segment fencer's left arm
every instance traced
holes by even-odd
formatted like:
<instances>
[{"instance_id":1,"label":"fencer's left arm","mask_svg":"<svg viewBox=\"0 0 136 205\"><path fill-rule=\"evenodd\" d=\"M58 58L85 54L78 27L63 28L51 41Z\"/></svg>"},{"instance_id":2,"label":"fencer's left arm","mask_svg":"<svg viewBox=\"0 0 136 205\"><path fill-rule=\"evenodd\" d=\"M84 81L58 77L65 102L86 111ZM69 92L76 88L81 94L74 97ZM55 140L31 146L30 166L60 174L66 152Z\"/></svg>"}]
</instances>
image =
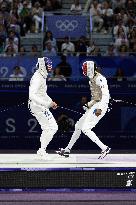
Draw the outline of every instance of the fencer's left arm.
<instances>
[{"instance_id":1,"label":"fencer's left arm","mask_svg":"<svg viewBox=\"0 0 136 205\"><path fill-rule=\"evenodd\" d=\"M106 106L107 108L107 106L109 102L110 96L107 82L106 78L103 76L101 75L96 78L96 83L101 89L102 95L101 102L100 100L99 105L97 109L101 109L102 111Z\"/></svg>"}]
</instances>

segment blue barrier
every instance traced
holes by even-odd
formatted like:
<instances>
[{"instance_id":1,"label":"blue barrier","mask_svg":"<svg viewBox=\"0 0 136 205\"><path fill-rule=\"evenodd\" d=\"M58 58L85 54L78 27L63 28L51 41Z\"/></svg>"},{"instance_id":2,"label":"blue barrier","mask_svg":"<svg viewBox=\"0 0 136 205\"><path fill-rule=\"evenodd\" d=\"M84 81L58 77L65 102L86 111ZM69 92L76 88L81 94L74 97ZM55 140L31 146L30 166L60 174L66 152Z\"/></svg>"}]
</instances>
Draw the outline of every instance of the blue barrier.
<instances>
[{"instance_id":1,"label":"blue barrier","mask_svg":"<svg viewBox=\"0 0 136 205\"><path fill-rule=\"evenodd\" d=\"M70 65L72 69L72 74L71 79L82 77L83 76L82 71L82 63L86 60L92 60L96 62L102 69L103 74L107 76L105 77L110 77L115 75L117 68L121 68L124 72L125 76L135 76L136 74L136 58L134 57L121 57L123 58L117 57L67 57L67 61ZM35 66L37 61L37 57L21 57L17 56L19 57L8 57L4 58L0 57L0 78L9 78L10 75L13 71L13 67L19 65L21 68L25 78L30 78L35 70ZM57 57L51 57L51 58L53 62L53 68L55 68L61 61L60 56L55 56Z\"/></svg>"}]
</instances>

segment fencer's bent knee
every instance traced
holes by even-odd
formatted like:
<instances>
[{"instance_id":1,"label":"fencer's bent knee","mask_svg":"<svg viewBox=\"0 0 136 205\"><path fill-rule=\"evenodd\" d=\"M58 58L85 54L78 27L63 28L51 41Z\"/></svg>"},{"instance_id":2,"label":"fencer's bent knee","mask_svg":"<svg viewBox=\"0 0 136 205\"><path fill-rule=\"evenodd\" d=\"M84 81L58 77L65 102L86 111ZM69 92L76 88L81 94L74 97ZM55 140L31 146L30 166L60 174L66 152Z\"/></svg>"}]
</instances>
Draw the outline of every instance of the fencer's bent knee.
<instances>
[{"instance_id":1,"label":"fencer's bent knee","mask_svg":"<svg viewBox=\"0 0 136 205\"><path fill-rule=\"evenodd\" d=\"M91 128L87 127L88 126L83 126L82 128L82 132L86 135L87 135L91 132Z\"/></svg>"},{"instance_id":2,"label":"fencer's bent knee","mask_svg":"<svg viewBox=\"0 0 136 205\"><path fill-rule=\"evenodd\" d=\"M83 127L82 130L82 131L86 136L87 134L87 129Z\"/></svg>"},{"instance_id":3,"label":"fencer's bent knee","mask_svg":"<svg viewBox=\"0 0 136 205\"><path fill-rule=\"evenodd\" d=\"M92 130L91 129L89 126L86 125L84 126L83 124L82 131L85 135L88 131L88 130Z\"/></svg>"},{"instance_id":4,"label":"fencer's bent knee","mask_svg":"<svg viewBox=\"0 0 136 205\"><path fill-rule=\"evenodd\" d=\"M57 132L58 128L58 126L56 122L55 125L54 123L51 129L54 134Z\"/></svg>"},{"instance_id":5,"label":"fencer's bent knee","mask_svg":"<svg viewBox=\"0 0 136 205\"><path fill-rule=\"evenodd\" d=\"M53 123L55 124L51 124L53 125L48 128L46 126L44 127L45 126L42 127L44 132L48 133L48 132L52 133L53 136L57 131L58 130L58 126L57 123Z\"/></svg>"},{"instance_id":6,"label":"fencer's bent knee","mask_svg":"<svg viewBox=\"0 0 136 205\"><path fill-rule=\"evenodd\" d=\"M92 131L90 130L92 129L83 129L82 132L87 136L94 142L96 142L96 136L94 132Z\"/></svg>"}]
</instances>

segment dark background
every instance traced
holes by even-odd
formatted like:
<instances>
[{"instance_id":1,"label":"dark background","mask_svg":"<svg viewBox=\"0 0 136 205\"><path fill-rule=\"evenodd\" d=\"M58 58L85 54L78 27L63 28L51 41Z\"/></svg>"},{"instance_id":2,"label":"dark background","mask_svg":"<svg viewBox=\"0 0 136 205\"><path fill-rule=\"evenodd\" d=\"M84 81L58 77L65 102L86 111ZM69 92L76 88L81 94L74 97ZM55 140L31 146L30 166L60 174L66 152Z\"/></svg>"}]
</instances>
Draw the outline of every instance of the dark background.
<instances>
[{"instance_id":1,"label":"dark background","mask_svg":"<svg viewBox=\"0 0 136 205\"><path fill-rule=\"evenodd\" d=\"M1 82L0 102L1 106L0 121L1 130L0 128L0 151L8 150L19 151L23 150L27 152L31 150L32 151L37 150L40 145L39 143L39 139L41 132L40 126L35 119L30 113L27 103L28 99L28 90L29 82ZM111 110L104 117L94 129L96 133L104 143L108 144L115 152L135 152L136 142L136 129L135 124L136 120L135 105L135 81L127 82L117 82L112 79L108 79L109 87L112 99L121 99L125 102L112 102L112 105L110 105ZM53 98L59 105L73 110L80 113L76 113L65 109L59 108L56 110L51 110L51 111L58 122L58 117L63 114L67 115L68 119L72 120L72 123L64 122L65 120L61 122L61 126L59 126L59 130L54 137L52 141L48 147L48 150L53 151L61 147L65 147L69 141L74 130L74 123L81 117L81 113L85 113L79 103L82 96L87 96L90 101L90 92L88 84L88 80L87 80L74 82L74 81L64 83L62 82L48 82L48 92L49 96ZM98 150L96 145L84 135L82 134L80 138L74 146L72 151L80 151L84 152L88 151L90 152ZM4 109L8 109L5 112Z\"/></svg>"}]
</instances>

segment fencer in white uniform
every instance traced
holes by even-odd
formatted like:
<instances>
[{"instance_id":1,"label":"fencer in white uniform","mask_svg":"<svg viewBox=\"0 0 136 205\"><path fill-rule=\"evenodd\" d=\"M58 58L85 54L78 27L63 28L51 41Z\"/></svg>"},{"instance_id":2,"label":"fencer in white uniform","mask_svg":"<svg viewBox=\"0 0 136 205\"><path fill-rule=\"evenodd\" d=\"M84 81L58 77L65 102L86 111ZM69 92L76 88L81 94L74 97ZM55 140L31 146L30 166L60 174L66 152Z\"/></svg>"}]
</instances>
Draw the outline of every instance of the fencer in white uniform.
<instances>
[{"instance_id":1,"label":"fencer in white uniform","mask_svg":"<svg viewBox=\"0 0 136 205\"><path fill-rule=\"evenodd\" d=\"M33 116L35 116L41 127L42 131L41 137L40 138L41 146L37 153L39 155L42 157L47 157L47 154L46 149L48 145L52 139L54 135L57 131L58 130L58 126L52 114L49 109L50 108L56 109L57 108L57 104L48 96L47 91L46 79L48 75L48 71L52 70L51 69L51 65L48 59L49 58L38 58L38 61L36 65L37 69L30 81L29 92L29 109Z\"/></svg>"},{"instance_id":2,"label":"fencer in white uniform","mask_svg":"<svg viewBox=\"0 0 136 205\"><path fill-rule=\"evenodd\" d=\"M57 153L62 156L69 157L70 151L77 140L80 136L81 132L82 132L86 135L95 143L99 146L101 150L101 154L98 158L103 158L110 152L111 148L104 144L102 142L96 135L92 130L100 120L105 114L107 112L110 96L106 78L102 75L100 73L96 65L93 61L87 61L85 63L84 61L82 68L83 70L83 74L89 78L89 81L91 93L91 101L87 103L83 108L87 111L83 115L75 125L75 130L70 141L68 145L65 149L61 148Z\"/></svg>"}]
</instances>

